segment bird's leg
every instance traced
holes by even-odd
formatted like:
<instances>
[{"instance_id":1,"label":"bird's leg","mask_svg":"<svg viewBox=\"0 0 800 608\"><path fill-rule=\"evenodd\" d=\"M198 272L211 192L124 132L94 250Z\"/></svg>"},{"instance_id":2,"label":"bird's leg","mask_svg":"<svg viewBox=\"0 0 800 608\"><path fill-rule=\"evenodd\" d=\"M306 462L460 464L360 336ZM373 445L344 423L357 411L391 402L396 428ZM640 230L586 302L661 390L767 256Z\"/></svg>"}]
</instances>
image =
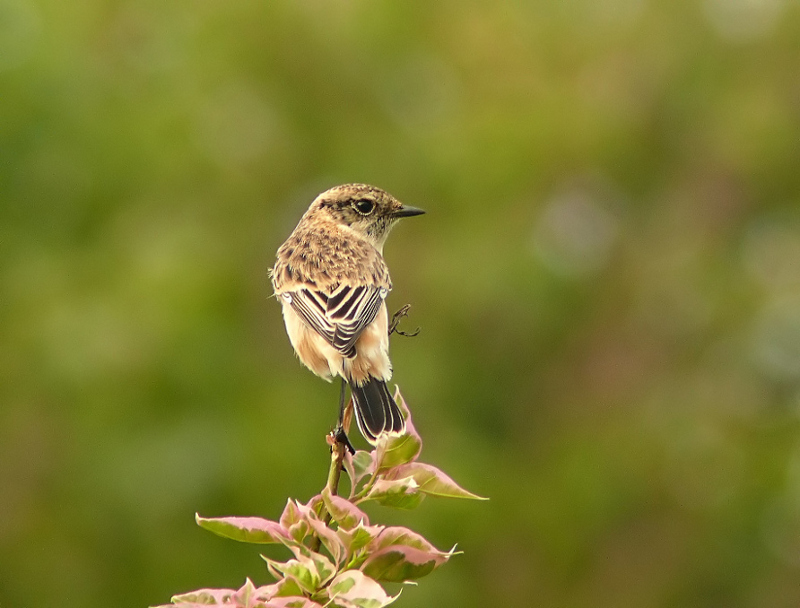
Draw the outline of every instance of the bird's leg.
<instances>
[{"instance_id":1,"label":"bird's leg","mask_svg":"<svg viewBox=\"0 0 800 608\"><path fill-rule=\"evenodd\" d=\"M352 445L347 435L342 426L338 426L333 432L333 436L335 440L339 443L343 444L353 456L356 452L355 448Z\"/></svg>"},{"instance_id":2,"label":"bird's leg","mask_svg":"<svg viewBox=\"0 0 800 608\"><path fill-rule=\"evenodd\" d=\"M406 332L397 328L401 319L408 316L408 312L411 308L411 304L406 304L393 314L388 331L389 336L391 336L393 332L406 337L413 337L419 334L420 330L419 326L414 332Z\"/></svg>"},{"instance_id":3,"label":"bird's leg","mask_svg":"<svg viewBox=\"0 0 800 608\"><path fill-rule=\"evenodd\" d=\"M335 440L346 447L351 454L355 454L355 449L352 445L347 435L344 427L346 382L342 377L341 386L339 408L339 414L337 424L332 434Z\"/></svg>"},{"instance_id":4,"label":"bird's leg","mask_svg":"<svg viewBox=\"0 0 800 608\"><path fill-rule=\"evenodd\" d=\"M339 407L338 420L337 422L339 427L343 427L345 407L346 382L344 377L342 377L340 387L340 394Z\"/></svg>"}]
</instances>

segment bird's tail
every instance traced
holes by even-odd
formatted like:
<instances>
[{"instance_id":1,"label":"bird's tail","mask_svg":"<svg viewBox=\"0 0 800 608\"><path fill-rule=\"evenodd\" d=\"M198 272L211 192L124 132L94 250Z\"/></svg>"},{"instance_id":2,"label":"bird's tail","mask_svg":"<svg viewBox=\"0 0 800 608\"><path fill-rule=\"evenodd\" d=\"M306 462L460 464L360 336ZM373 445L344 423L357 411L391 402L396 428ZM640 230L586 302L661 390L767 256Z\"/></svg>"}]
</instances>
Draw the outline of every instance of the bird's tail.
<instances>
[{"instance_id":1,"label":"bird's tail","mask_svg":"<svg viewBox=\"0 0 800 608\"><path fill-rule=\"evenodd\" d=\"M350 384L355 406L355 415L357 424L362 434L370 444L375 445L382 433L401 434L405 429L405 421L401 412L391 395L384 381L370 376L365 383L359 386L355 382Z\"/></svg>"}]
</instances>

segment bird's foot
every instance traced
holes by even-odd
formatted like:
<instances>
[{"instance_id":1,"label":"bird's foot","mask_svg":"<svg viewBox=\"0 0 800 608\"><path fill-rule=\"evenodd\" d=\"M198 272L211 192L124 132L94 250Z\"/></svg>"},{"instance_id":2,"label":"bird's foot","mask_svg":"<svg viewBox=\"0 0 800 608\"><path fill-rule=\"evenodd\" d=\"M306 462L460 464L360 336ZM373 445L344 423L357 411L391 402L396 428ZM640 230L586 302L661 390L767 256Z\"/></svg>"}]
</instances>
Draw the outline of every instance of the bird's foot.
<instances>
[{"instance_id":1,"label":"bird's foot","mask_svg":"<svg viewBox=\"0 0 800 608\"><path fill-rule=\"evenodd\" d=\"M344 445L349 452L353 455L357 452L352 445L343 427L339 424L330 434L336 443Z\"/></svg>"},{"instance_id":2,"label":"bird's foot","mask_svg":"<svg viewBox=\"0 0 800 608\"><path fill-rule=\"evenodd\" d=\"M411 308L411 304L406 304L393 314L391 322L389 326L388 333L391 336L393 332L406 337L413 337L419 334L420 330L419 326L414 332L408 332L398 329L398 326L401 319L408 316L408 312Z\"/></svg>"}]
</instances>

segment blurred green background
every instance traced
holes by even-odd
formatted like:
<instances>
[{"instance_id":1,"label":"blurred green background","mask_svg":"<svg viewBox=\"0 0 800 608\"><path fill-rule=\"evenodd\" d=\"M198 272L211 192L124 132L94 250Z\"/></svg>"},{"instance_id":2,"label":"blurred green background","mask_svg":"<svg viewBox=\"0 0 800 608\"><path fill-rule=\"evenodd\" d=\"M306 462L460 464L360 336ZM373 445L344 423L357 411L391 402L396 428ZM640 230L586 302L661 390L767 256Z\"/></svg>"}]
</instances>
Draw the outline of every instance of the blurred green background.
<instances>
[{"instance_id":1,"label":"blurred green background","mask_svg":"<svg viewBox=\"0 0 800 608\"><path fill-rule=\"evenodd\" d=\"M195 588L269 582L258 548L226 541L197 528L193 514L278 516L288 496L306 500L324 485L329 458L323 438L335 420L338 387L321 382L294 359L265 274L276 251L316 193L341 182L369 182L430 213L396 227L385 251L395 284L389 306L414 305L405 328L423 327L417 339L392 338L394 371L426 444L422 456L491 502L427 501L410 513L372 509L373 518L416 528L443 549L458 543L464 554L404 593L397 606L797 607L800 603L800 11L797 0L544 0L536 2L199 1L135 2L4 0L0 5L0 606L7 608L146 606Z\"/></svg>"}]
</instances>

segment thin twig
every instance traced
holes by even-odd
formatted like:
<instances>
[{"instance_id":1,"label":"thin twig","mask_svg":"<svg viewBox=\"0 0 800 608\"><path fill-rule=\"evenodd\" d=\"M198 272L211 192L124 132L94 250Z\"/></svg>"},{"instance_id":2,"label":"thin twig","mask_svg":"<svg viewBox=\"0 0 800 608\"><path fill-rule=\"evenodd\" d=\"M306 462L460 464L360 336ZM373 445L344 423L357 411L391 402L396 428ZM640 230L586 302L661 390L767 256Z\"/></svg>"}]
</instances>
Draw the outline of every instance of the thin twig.
<instances>
[{"instance_id":1,"label":"thin twig","mask_svg":"<svg viewBox=\"0 0 800 608\"><path fill-rule=\"evenodd\" d=\"M338 490L346 447L345 443L337 442L331 453L331 466L329 472L328 479L326 487L333 496L338 495ZM325 520L326 524L330 522L330 513L328 513Z\"/></svg>"},{"instance_id":2,"label":"thin twig","mask_svg":"<svg viewBox=\"0 0 800 608\"><path fill-rule=\"evenodd\" d=\"M349 442L341 441L334 431L327 438L328 442L332 443L331 452L331 461L326 484L326 488L332 496L338 495L340 478L343 467L343 462L346 450ZM349 426L350 420L352 413L352 403L349 403L344 412L342 423L345 441L346 439L346 430ZM310 547L312 551L319 552L321 544L321 538L315 535ZM333 518L331 514L323 505L324 515L320 514L325 525L328 526Z\"/></svg>"}]
</instances>

